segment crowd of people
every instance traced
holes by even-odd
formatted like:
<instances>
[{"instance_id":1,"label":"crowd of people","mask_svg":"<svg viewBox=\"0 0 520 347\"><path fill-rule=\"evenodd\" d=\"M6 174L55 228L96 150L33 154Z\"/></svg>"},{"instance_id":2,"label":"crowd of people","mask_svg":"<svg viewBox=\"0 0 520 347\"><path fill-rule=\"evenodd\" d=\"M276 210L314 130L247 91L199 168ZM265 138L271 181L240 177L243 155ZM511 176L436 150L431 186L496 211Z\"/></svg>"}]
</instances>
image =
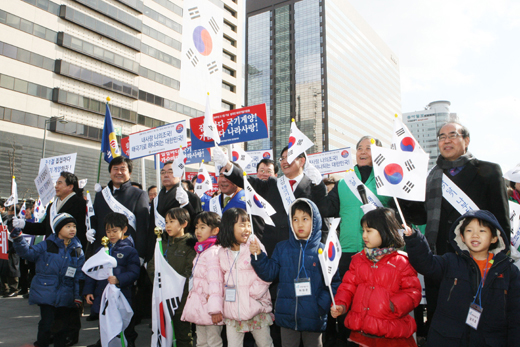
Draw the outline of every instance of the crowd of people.
<instances>
[{"instance_id":1,"label":"crowd of people","mask_svg":"<svg viewBox=\"0 0 520 347\"><path fill-rule=\"evenodd\" d=\"M12 207L1 215L10 232L9 260L0 261L0 272L4 297L28 294L29 304L39 304L41 315L35 346L72 346L78 341L84 304L91 305L89 320L99 320L101 294L108 283L117 285L132 306L134 314L125 334L129 346L134 346L137 335L135 325L150 315L157 226L163 229L163 256L175 271L187 280L173 320L177 346L306 346L515 346L520 340L520 274L511 257L511 233L509 201L520 203L520 182L511 182L507 188L499 165L475 158L469 151L470 137L468 128L452 121L440 127L437 138L440 154L427 179L425 202L397 200L404 215L398 214L394 199L377 194L370 146L383 146L380 141L370 136L363 136L356 145L356 165L345 180L324 179L317 169L308 164L305 152L288 163L288 146L281 151L278 164L266 158L257 165L257 176L248 176L248 182L277 212L271 216L274 226L246 212L243 170L218 149L213 150L213 160L220 169L218 180L219 193L212 197L195 195L193 182L175 176L171 161L160 170L161 186L144 189L131 180L132 160L118 156L109 163L110 182L96 193L93 206L95 216L87 218L85 199L74 174L63 172L56 183L56 196L40 222L15 216ZM341 249L341 260L330 284L326 283L322 271L319 252L329 231L329 222L332 217L341 218L337 232ZM100 250L103 236L109 237L110 255L118 261L114 273L107 280L97 281L81 273L82 263ZM465 200L479 208L464 214L446 195L448 189L460 189ZM31 244L21 235L45 235L45 241ZM424 275L427 305L421 305L422 289L418 274ZM366 204L358 191L360 185L373 203ZM101 346L101 340L89 346Z\"/></svg>"}]
</instances>

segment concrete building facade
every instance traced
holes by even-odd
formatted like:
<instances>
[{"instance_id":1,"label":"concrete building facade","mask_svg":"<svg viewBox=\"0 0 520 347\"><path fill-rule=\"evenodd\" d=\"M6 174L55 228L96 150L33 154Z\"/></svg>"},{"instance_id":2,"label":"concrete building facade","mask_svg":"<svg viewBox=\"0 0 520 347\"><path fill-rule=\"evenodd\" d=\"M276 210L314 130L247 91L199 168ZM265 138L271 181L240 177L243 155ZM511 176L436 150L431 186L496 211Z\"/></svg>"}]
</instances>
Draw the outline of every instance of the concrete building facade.
<instances>
[{"instance_id":1,"label":"concrete building facade","mask_svg":"<svg viewBox=\"0 0 520 347\"><path fill-rule=\"evenodd\" d=\"M204 115L204 106L179 97L182 38L183 0L11 0L0 2L0 159L5 169L0 171L0 196L10 196L10 175L16 175L20 197L35 197L34 183L42 153L44 127L47 126L46 157L78 152L75 174L80 178L89 178L87 189L92 190L96 179L106 99L109 95L114 126L120 129L123 136L152 127ZM223 11L222 91L222 105L212 105L216 112L243 106L242 59L242 24L243 2L236 0L206 0L217 4ZM155 184L155 175L152 171L153 161L146 159L147 185ZM135 161L133 180L143 182L141 161ZM101 171L101 184L109 181L107 165L103 160ZM55 120L61 117L66 123Z\"/></svg>"}]
</instances>

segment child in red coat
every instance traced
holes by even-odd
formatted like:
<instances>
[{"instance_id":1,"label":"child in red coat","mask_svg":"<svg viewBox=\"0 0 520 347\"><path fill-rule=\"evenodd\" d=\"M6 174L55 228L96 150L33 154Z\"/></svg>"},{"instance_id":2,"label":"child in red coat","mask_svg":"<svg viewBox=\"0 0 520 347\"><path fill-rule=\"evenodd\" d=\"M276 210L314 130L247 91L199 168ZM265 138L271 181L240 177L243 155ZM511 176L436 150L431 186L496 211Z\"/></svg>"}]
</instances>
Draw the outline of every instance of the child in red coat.
<instances>
[{"instance_id":1,"label":"child in red coat","mask_svg":"<svg viewBox=\"0 0 520 347\"><path fill-rule=\"evenodd\" d=\"M352 331L349 340L362 346L417 346L412 336L416 329L416 325L414 320L409 314L419 303L421 299L421 286L416 272L410 264L406 255L396 250L404 246L404 242L398 231L400 227L393 210L385 208L379 208L367 213L361 220L365 249L353 257L349 270L345 275L335 297L336 307L331 307L331 315L335 318L349 311L345 320L345 326Z\"/></svg>"}]
</instances>

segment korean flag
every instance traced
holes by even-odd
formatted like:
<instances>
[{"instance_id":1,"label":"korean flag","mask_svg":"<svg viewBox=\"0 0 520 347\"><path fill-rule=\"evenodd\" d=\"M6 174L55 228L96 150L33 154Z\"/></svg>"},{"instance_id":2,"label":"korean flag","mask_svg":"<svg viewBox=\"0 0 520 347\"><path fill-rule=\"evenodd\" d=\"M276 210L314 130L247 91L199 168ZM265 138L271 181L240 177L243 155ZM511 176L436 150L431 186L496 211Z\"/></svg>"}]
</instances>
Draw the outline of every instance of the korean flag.
<instances>
[{"instance_id":1,"label":"korean flag","mask_svg":"<svg viewBox=\"0 0 520 347\"><path fill-rule=\"evenodd\" d=\"M209 174L202 161L199 168L197 175L197 179L195 183L195 193L200 197L207 191L211 189L213 187L211 178Z\"/></svg>"},{"instance_id":2,"label":"korean flag","mask_svg":"<svg viewBox=\"0 0 520 347\"><path fill-rule=\"evenodd\" d=\"M429 155L425 153L421 153L396 151L375 146L371 146L373 162L373 167L377 190L378 195L390 196L407 200L416 201L425 201L425 190Z\"/></svg>"},{"instance_id":3,"label":"korean flag","mask_svg":"<svg viewBox=\"0 0 520 347\"><path fill-rule=\"evenodd\" d=\"M391 147L389 148L406 152L415 152L424 153L424 151L417 140L414 137L407 127L402 121L398 119L396 113L394 121L394 129Z\"/></svg>"}]
</instances>

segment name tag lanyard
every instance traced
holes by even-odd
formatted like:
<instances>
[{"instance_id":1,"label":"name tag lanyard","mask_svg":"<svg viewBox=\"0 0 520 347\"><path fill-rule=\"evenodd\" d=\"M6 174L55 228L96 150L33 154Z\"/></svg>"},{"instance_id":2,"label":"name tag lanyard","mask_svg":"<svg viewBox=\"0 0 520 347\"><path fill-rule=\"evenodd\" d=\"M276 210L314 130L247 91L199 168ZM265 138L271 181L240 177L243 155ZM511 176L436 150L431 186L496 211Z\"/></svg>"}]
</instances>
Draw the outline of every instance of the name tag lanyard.
<instances>
[{"instance_id":1,"label":"name tag lanyard","mask_svg":"<svg viewBox=\"0 0 520 347\"><path fill-rule=\"evenodd\" d=\"M305 266L304 261L305 263L305 251L308 244L308 238L306 241L305 247L303 247L302 258L302 263L296 278L295 279L296 282L300 277L300 273L302 272L303 269L305 276L306 280L307 279L309 278L306 272Z\"/></svg>"},{"instance_id":2,"label":"name tag lanyard","mask_svg":"<svg viewBox=\"0 0 520 347\"><path fill-rule=\"evenodd\" d=\"M233 285L231 286L228 285L230 276L231 277L233 277L233 273L232 273L235 263L239 256L239 252L235 257L235 258L232 264L231 264L229 273L228 277L226 281L225 290L225 301L228 302L235 302L236 300L236 289L234 277L233 280ZM227 250L228 264L230 263L229 254L229 250Z\"/></svg>"},{"instance_id":3,"label":"name tag lanyard","mask_svg":"<svg viewBox=\"0 0 520 347\"><path fill-rule=\"evenodd\" d=\"M238 253L235 258L232 264L231 263L229 274L226 283L226 287L228 287L229 278L234 276L233 275L232 271L233 269L233 267L236 261L239 256L239 253ZM229 254L229 250L227 250L228 264L230 263ZM233 286L233 287L235 286L235 282L233 277Z\"/></svg>"},{"instance_id":4,"label":"name tag lanyard","mask_svg":"<svg viewBox=\"0 0 520 347\"><path fill-rule=\"evenodd\" d=\"M483 310L482 305L481 298L482 290L487 274L488 267L490 263L493 264L494 256L493 254L493 258L489 261L487 261L483 276L479 285L477 292L469 310L468 317L465 323L476 329L477 329L481 314ZM477 296L478 298L478 304L476 304Z\"/></svg>"},{"instance_id":5,"label":"name tag lanyard","mask_svg":"<svg viewBox=\"0 0 520 347\"><path fill-rule=\"evenodd\" d=\"M190 292L193 287L193 281L194 271L197 265L199 259L202 253L198 253L195 262L194 266L193 266L191 274L189 280L189 290Z\"/></svg>"}]
</instances>

